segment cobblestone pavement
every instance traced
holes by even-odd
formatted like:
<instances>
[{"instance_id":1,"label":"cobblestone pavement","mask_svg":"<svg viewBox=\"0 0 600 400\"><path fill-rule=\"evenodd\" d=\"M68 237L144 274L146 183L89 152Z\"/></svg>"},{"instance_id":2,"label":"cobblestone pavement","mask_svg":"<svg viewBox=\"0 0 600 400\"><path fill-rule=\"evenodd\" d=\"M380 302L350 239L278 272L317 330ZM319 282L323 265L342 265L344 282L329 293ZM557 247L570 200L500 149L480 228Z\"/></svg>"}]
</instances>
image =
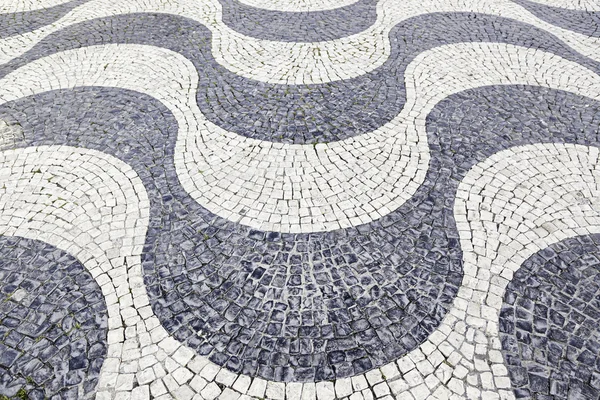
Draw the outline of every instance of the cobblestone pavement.
<instances>
[{"instance_id":1,"label":"cobblestone pavement","mask_svg":"<svg viewBox=\"0 0 600 400\"><path fill-rule=\"evenodd\" d=\"M600 0L0 0L0 399L270 399L274 400L471 399L600 399Z\"/></svg>"}]
</instances>

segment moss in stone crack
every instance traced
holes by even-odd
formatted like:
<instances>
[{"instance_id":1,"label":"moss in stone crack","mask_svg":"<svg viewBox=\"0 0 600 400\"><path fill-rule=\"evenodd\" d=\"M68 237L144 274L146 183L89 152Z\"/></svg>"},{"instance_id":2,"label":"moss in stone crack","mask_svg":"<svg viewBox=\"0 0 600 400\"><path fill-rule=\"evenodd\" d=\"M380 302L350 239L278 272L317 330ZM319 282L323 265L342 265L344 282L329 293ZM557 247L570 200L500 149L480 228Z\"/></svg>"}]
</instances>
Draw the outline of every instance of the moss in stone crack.
<instances>
[{"instance_id":1,"label":"moss in stone crack","mask_svg":"<svg viewBox=\"0 0 600 400\"><path fill-rule=\"evenodd\" d=\"M17 399L28 400L28 394L25 388L20 388L16 395Z\"/></svg>"}]
</instances>

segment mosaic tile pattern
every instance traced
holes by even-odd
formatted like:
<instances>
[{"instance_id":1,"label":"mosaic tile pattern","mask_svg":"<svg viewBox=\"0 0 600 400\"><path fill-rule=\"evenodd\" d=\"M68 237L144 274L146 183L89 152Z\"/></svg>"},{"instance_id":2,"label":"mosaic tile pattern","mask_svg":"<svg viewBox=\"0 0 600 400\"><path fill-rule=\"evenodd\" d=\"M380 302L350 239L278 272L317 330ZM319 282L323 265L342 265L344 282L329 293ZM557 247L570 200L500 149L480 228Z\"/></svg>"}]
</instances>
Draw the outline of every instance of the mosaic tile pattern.
<instances>
[{"instance_id":1,"label":"mosaic tile pattern","mask_svg":"<svg viewBox=\"0 0 600 400\"><path fill-rule=\"evenodd\" d=\"M460 283L460 253L456 248L456 234L433 220L451 212L443 209L445 195L441 197L434 216L425 215L412 205L400 210L382 222L350 232L338 231L324 234L296 235L257 231L217 218L196 204L179 185L172 160L176 128L156 100L144 102L137 94L106 89L80 90L75 92L45 93L8 106L7 115L18 116L30 145L65 144L103 150L133 166L148 190L153 187L150 226L142 260L149 296L159 319L174 336L218 364L229 366L231 370L278 380L309 380L351 376L394 359L415 347L440 322ZM411 221L412 226L424 223L423 215L433 227L431 239L417 236L418 228L409 228L406 238L394 238L402 226L397 220ZM86 124L61 117L61 110L81 108L81 103L89 106ZM178 228L167 232L152 228L172 224ZM66 132L60 139L53 135L55 131ZM203 271L210 260L212 267L207 273ZM411 264L423 265L421 269L411 268ZM414 204L423 201L418 194ZM171 133L170 140L163 133Z\"/></svg>"},{"instance_id":2,"label":"mosaic tile pattern","mask_svg":"<svg viewBox=\"0 0 600 400\"><path fill-rule=\"evenodd\" d=\"M14 396L23 390L32 398L57 398L90 397L97 383L100 370L106 355L107 310L100 288L82 264L73 257L44 243L17 237L0 237L0 291L2 298L0 305L0 377L0 392L8 396Z\"/></svg>"},{"instance_id":3,"label":"mosaic tile pattern","mask_svg":"<svg viewBox=\"0 0 600 400\"><path fill-rule=\"evenodd\" d=\"M377 2L377 21L367 29L359 33L338 39L320 42L285 42L264 40L241 34L227 26L221 18L222 6L217 0L212 0L201 3L189 1L173 2L138 0L133 1L95 0L85 3L45 29L40 29L0 41L3 51L0 55L0 62L4 63L21 55L50 34L73 24L100 17L140 12L157 12L183 16L204 24L212 32L211 49L217 62L238 75L263 82L279 84L317 84L354 78L370 72L381 66L390 57L392 46L389 36L390 30L399 23L411 17L438 12L472 12L507 17L546 30L586 57L600 60L597 39L554 26L534 16L522 7L512 3L499 3L495 0L450 0L443 2L431 0L411 0L400 7L392 0Z\"/></svg>"},{"instance_id":4,"label":"mosaic tile pattern","mask_svg":"<svg viewBox=\"0 0 600 400\"><path fill-rule=\"evenodd\" d=\"M191 61L199 72L196 98L198 106L207 119L222 128L245 137L273 142L305 144L334 142L373 131L395 118L405 106L407 93L404 78L407 66L420 54L435 47L463 42L496 42L537 48L580 63L594 71L600 70L600 65L596 62L582 57L555 37L540 29L505 18L473 13L439 13L423 15L408 19L395 26L390 35L394 44L390 58L376 71L354 79L325 83L321 85L277 85L247 79L229 71L216 61L211 51L211 32L203 25L190 19L166 14L148 14L118 15L73 25L49 36L24 55L0 66L0 76L44 56L80 47L116 43L151 45L177 52Z\"/></svg>"},{"instance_id":5,"label":"mosaic tile pattern","mask_svg":"<svg viewBox=\"0 0 600 400\"><path fill-rule=\"evenodd\" d=\"M331 10L325 10L306 12L301 12L296 8L289 11L269 10L255 6L250 6L238 0L220 0L223 8L223 22L238 32L244 35L268 40L297 42L311 42L331 40L359 33L374 24L377 18L376 11L377 0L361 0L354 3Z\"/></svg>"},{"instance_id":6,"label":"mosaic tile pattern","mask_svg":"<svg viewBox=\"0 0 600 400\"><path fill-rule=\"evenodd\" d=\"M541 4L527 0L518 0L518 3L522 5L535 15L542 19L560 27L589 36L596 37L600 37L600 10L595 10L592 8L587 8L585 4L580 4L574 8L564 8L560 6L554 6Z\"/></svg>"},{"instance_id":7,"label":"mosaic tile pattern","mask_svg":"<svg viewBox=\"0 0 600 400\"><path fill-rule=\"evenodd\" d=\"M600 306L597 301L600 288L598 234L565 240L539 252L529 258L517 272L507 288L499 321L504 355L517 398L535 398L543 396L550 398L599 398L600 392L598 357L600 342L598 323L600 316Z\"/></svg>"},{"instance_id":8,"label":"mosaic tile pattern","mask_svg":"<svg viewBox=\"0 0 600 400\"><path fill-rule=\"evenodd\" d=\"M39 29L56 21L63 17L67 13L85 2L85 0L73 0L46 8L13 12L2 12L6 10L0 9L0 34L0 38L5 38L18 35Z\"/></svg>"},{"instance_id":9,"label":"mosaic tile pattern","mask_svg":"<svg viewBox=\"0 0 600 400\"><path fill-rule=\"evenodd\" d=\"M43 364L22 361L39 358L40 346L8 336L0 345L22 353L12 365L5 359L1 396L121 399L486 399L597 397L594 324L595 242L600 231L600 172L598 168L600 112L598 8L594 2L499 0L392 1L266 0L141 1L107 0L29 2L14 0L0 8L0 233L7 252L23 247L7 266L45 264L49 254L59 258L52 268L70 267L68 274L39 275L40 288L77 281L69 295L86 294L78 324L95 333L85 335L89 350L73 330L51 342L86 360L53 369L51 384L41 379ZM529 319L534 302L546 305L546 325ZM12 310L0 324L3 330L17 327ZM9 275L1 290L21 298ZM531 287L548 285L542 297ZM17 314L34 313L32 302Z\"/></svg>"}]
</instances>

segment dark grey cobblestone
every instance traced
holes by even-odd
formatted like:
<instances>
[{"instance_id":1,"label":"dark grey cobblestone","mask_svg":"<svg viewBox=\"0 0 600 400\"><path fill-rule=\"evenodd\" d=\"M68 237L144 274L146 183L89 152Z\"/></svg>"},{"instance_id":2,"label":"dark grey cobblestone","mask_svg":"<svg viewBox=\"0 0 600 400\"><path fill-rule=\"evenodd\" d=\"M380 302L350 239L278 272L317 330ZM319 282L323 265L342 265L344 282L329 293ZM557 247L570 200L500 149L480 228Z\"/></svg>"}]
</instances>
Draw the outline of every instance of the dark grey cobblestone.
<instances>
[{"instance_id":1,"label":"dark grey cobblestone","mask_svg":"<svg viewBox=\"0 0 600 400\"><path fill-rule=\"evenodd\" d=\"M216 217L198 205L179 185L172 160L177 127L175 120L159 102L136 93L113 89L88 88L42 94L1 107L0 118L19 121L23 126L28 146L56 143L98 149L118 157L132 166L144 182L151 201L151 218L143 259L145 280L155 313L169 332L215 362L237 372L283 381L307 381L354 375L397 358L422 342L439 323L451 303L461 279L461 255L456 232L443 224L453 225L451 211L442 209L451 197L435 200L420 196L403 210L374 224L323 234L298 235L256 231Z\"/></svg>"},{"instance_id":2,"label":"dark grey cobblestone","mask_svg":"<svg viewBox=\"0 0 600 400\"><path fill-rule=\"evenodd\" d=\"M247 36L268 40L298 42L310 42L332 40L362 32L374 24L377 18L376 7L378 0L360 0L350 5L330 10L306 12L285 12L258 8L247 5L237 0L219 0L222 7L222 21L231 28ZM30 32L57 21L73 9L85 3L90 0L75 0L53 7L21 12L0 14L0 38L4 38Z\"/></svg>"},{"instance_id":3,"label":"dark grey cobblestone","mask_svg":"<svg viewBox=\"0 0 600 400\"><path fill-rule=\"evenodd\" d=\"M518 399L562 399L577 400L600 399L600 234L566 239L535 254L525 261L508 286L500 314L499 323L504 357L509 371L515 394Z\"/></svg>"},{"instance_id":4,"label":"dark grey cobblestone","mask_svg":"<svg viewBox=\"0 0 600 400\"><path fill-rule=\"evenodd\" d=\"M600 104L589 99L550 89L516 86L502 86L470 90L450 97L438 105L427 118L428 138L432 158L426 180L411 200L384 218L359 227L325 233L289 234L256 231L216 217L198 205L180 188L172 161L177 125L167 109L154 99L125 90L90 88L45 93L0 106L0 118L22 124L26 137L25 145L60 144L98 149L115 156L130 164L143 180L151 202L151 219L143 256L145 282L155 312L168 332L216 363L234 371L280 381L318 381L353 375L398 358L424 341L439 324L453 300L462 277L462 258L453 216L455 188L471 166L497 152L516 145L541 142L565 142L598 145Z\"/></svg>"},{"instance_id":5,"label":"dark grey cobblestone","mask_svg":"<svg viewBox=\"0 0 600 400\"><path fill-rule=\"evenodd\" d=\"M254 230L220 218L198 205L181 187L173 163L177 121L157 99L125 90L93 87L47 92L0 106L0 149L55 144L89 148L108 153L131 165L143 181L151 202L150 223L142 258L144 279L153 310L169 333L214 362L236 372L277 381L321 381L353 376L395 360L421 344L438 326L453 303L462 278L462 256L453 211L456 188L471 166L506 148L533 143L572 143L599 146L600 103L569 93L525 86L498 86L465 91L445 99L427 116L427 136L432 159L424 182L411 200L378 221L348 229L313 234L284 234ZM599 72L599 64L584 57L547 32L510 19L470 13L434 13L404 20L390 31L391 56L380 68L354 79L317 85L274 85L240 77L217 63L211 54L211 31L197 22L177 16L147 13L114 16L80 23L54 33L19 58L0 66L0 77L36 59L64 50L99 44L132 43L164 47L187 57L200 75L197 100L200 109L214 123L239 135L277 142L311 143L336 141L376 129L396 116L406 103L405 68L422 52L447 44L466 42L500 42L548 51ZM15 396L22 390L31 398L91 398L106 351L106 308L99 287L76 259L46 244L26 239L0 237L0 394ZM500 318L502 343L517 398L558 399L600 398L600 338L596 327L600 318L600 234L560 242L528 259L509 286ZM302 13L271 11L247 6L236 0L221 0L224 23L242 34L268 40L310 42L334 39L363 31L375 22L377 0L364 0L336 10ZM599 13L559 9L524 0L515 0L540 18L555 25L590 36L599 37ZM0 38L22 34L53 22L87 0L79 0L42 10L0 16Z\"/></svg>"},{"instance_id":6,"label":"dark grey cobblestone","mask_svg":"<svg viewBox=\"0 0 600 400\"><path fill-rule=\"evenodd\" d=\"M244 78L227 70L215 61L211 52L211 32L204 26L189 19L163 14L133 14L95 20L71 26L51 35L22 57L0 66L0 77L30 61L58 52L78 47L112 43L134 43L163 47L182 54L195 64L200 77L197 99L198 105L205 116L214 123L228 130L247 137L278 142L310 143L335 141L375 130L396 116L405 104L406 94L404 79L405 68L419 53L441 45L462 42L501 42L539 49L557 54L569 60L578 62L595 71L600 71L598 64L582 56L548 33L532 26L508 19L486 15L462 13L437 13L412 18L398 24L390 34L392 54L382 67L358 78L318 85L281 85L264 83Z\"/></svg>"},{"instance_id":7,"label":"dark grey cobblestone","mask_svg":"<svg viewBox=\"0 0 600 400\"><path fill-rule=\"evenodd\" d=\"M74 8L88 1L89 0L74 0L53 7L23 12L0 14L0 39L18 35L35 30L56 21L61 18Z\"/></svg>"},{"instance_id":8,"label":"dark grey cobblestone","mask_svg":"<svg viewBox=\"0 0 600 400\"><path fill-rule=\"evenodd\" d=\"M66 253L42 242L24 238L0 236L0 395L11 396L27 394L28 399L59 399L92 398L99 374L107 349L107 311L103 295L98 285L80 262Z\"/></svg>"},{"instance_id":9,"label":"dark grey cobblestone","mask_svg":"<svg viewBox=\"0 0 600 400\"><path fill-rule=\"evenodd\" d=\"M233 29L245 35L268 40L299 42L314 42L332 40L362 32L375 23L377 18L376 7L378 0L360 0L353 4L335 9L311 12L285 12L261 9L246 5L236 0L219 0L223 8L223 22Z\"/></svg>"},{"instance_id":10,"label":"dark grey cobblestone","mask_svg":"<svg viewBox=\"0 0 600 400\"><path fill-rule=\"evenodd\" d=\"M518 4L522 6L539 18L559 27L593 37L600 37L600 12L596 11L574 10L549 6L526 0L513 0Z\"/></svg>"}]
</instances>

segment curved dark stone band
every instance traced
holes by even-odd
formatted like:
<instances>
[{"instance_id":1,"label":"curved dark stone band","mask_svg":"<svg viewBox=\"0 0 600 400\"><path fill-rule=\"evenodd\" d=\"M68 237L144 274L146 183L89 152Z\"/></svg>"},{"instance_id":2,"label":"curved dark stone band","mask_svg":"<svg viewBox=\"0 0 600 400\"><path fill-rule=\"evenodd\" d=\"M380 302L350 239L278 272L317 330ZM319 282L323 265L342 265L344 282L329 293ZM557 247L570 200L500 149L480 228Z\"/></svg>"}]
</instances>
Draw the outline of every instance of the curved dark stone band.
<instances>
[{"instance_id":1,"label":"curved dark stone band","mask_svg":"<svg viewBox=\"0 0 600 400\"><path fill-rule=\"evenodd\" d=\"M375 23L377 19L376 7L378 0L360 0L353 4L335 9L329 10L309 12L286 12L256 8L242 3L237 0L219 0L222 7L222 19L225 24L236 31L248 36L266 40L296 42L313 42L337 39L364 31ZM72 0L72 1L49 8L13 13L0 14L0 39L29 32L50 24L58 20L75 8L90 0Z\"/></svg>"},{"instance_id":2,"label":"curved dark stone band","mask_svg":"<svg viewBox=\"0 0 600 400\"><path fill-rule=\"evenodd\" d=\"M592 37L600 37L600 12L595 11L575 10L553 7L526 0L512 0L516 3L524 7L537 17L547 22L562 28L566 29Z\"/></svg>"},{"instance_id":3,"label":"curved dark stone band","mask_svg":"<svg viewBox=\"0 0 600 400\"><path fill-rule=\"evenodd\" d=\"M232 371L279 381L320 381L355 375L398 358L423 342L438 326L453 301L462 279L462 255L453 215L453 205L457 186L472 165L503 149L522 144L548 142L598 144L600 103L576 95L537 87L502 86L481 88L456 94L438 104L426 120L432 162L424 182L412 199L390 214L372 223L327 233L285 234L258 231L218 218L197 204L180 186L172 161L177 131L176 120L159 101L137 93L107 88L82 88L44 93L0 106L0 118L22 124L27 142L21 145L63 144L98 149L128 162L141 177L151 200L150 224L142 257L145 282L154 312L174 337Z\"/></svg>"},{"instance_id":4,"label":"curved dark stone band","mask_svg":"<svg viewBox=\"0 0 600 400\"><path fill-rule=\"evenodd\" d=\"M233 29L245 35L267 40L295 42L314 42L332 40L358 33L364 31L375 23L377 19L376 7L378 0L360 0L353 4L335 9L310 12L285 12L262 9L246 5L236 0L219 0L223 8L223 22Z\"/></svg>"},{"instance_id":5,"label":"curved dark stone band","mask_svg":"<svg viewBox=\"0 0 600 400\"><path fill-rule=\"evenodd\" d=\"M70 255L48 244L30 239L0 236L0 394L11 397L23 392L31 399L54 398L55 394L62 398L78 398L80 393L91 396L97 383L101 367L107 352L107 335L108 317L106 305L100 287L81 263Z\"/></svg>"},{"instance_id":6,"label":"curved dark stone band","mask_svg":"<svg viewBox=\"0 0 600 400\"><path fill-rule=\"evenodd\" d=\"M407 65L420 53L440 45L462 42L499 42L541 49L579 63L595 71L600 71L599 65L575 52L547 32L512 20L485 15L458 13L424 15L401 22L391 31L392 54L385 64L368 74L352 79L324 84L303 86L269 84L241 77L218 64L212 56L210 31L202 25L188 19L164 14L133 14L95 20L72 26L51 35L20 58L0 66L0 77L35 59L61 51L86 46L113 43L133 43L163 47L181 54L190 60L199 72L197 103L203 113L209 120L225 129L247 137L278 142L310 143L335 141L375 130L395 117L405 104L406 96L404 71Z\"/></svg>"},{"instance_id":7,"label":"curved dark stone band","mask_svg":"<svg viewBox=\"0 0 600 400\"><path fill-rule=\"evenodd\" d=\"M0 39L18 35L35 30L39 28L52 23L61 18L74 8L85 3L90 0L73 0L53 7L21 12L13 13L0 14Z\"/></svg>"},{"instance_id":8,"label":"curved dark stone band","mask_svg":"<svg viewBox=\"0 0 600 400\"><path fill-rule=\"evenodd\" d=\"M399 357L422 343L441 321L453 299L462 278L461 256L451 210L444 207L453 201L451 190L443 190L444 195L428 197L435 182L442 186L443 179L431 178L421 192L401 210L377 222L356 228L326 233L296 235L257 231L219 218L198 205L180 186L173 163L177 126L175 119L159 101L138 93L108 88L79 88L72 91L49 92L0 106L0 118L23 125L27 145L60 144L92 148L114 155L131 165L143 181L151 201L150 223L142 258L144 278L153 309L165 328L178 339L215 362L237 372L282 381L314 381L354 375Z\"/></svg>"},{"instance_id":9,"label":"curved dark stone band","mask_svg":"<svg viewBox=\"0 0 600 400\"><path fill-rule=\"evenodd\" d=\"M595 234L567 239L537 253L524 262L507 287L499 320L499 326L504 358L509 371L515 394L518 399L544 398L561 399L600 399L600 286L600 235Z\"/></svg>"}]
</instances>

